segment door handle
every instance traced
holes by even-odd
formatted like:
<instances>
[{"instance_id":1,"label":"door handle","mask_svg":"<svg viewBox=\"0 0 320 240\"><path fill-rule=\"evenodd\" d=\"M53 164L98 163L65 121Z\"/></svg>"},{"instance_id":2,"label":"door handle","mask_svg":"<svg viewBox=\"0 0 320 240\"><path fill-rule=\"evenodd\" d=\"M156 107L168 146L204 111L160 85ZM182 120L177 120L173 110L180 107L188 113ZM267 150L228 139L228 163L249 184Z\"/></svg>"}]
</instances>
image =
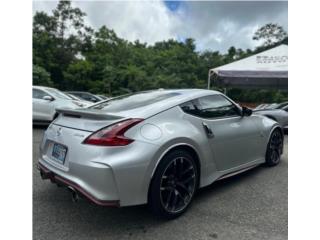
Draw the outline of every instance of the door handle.
<instances>
[{"instance_id":1,"label":"door handle","mask_svg":"<svg viewBox=\"0 0 320 240\"><path fill-rule=\"evenodd\" d=\"M206 133L208 138L213 138L214 136L213 132L209 126L204 122L202 124L204 129Z\"/></svg>"}]
</instances>

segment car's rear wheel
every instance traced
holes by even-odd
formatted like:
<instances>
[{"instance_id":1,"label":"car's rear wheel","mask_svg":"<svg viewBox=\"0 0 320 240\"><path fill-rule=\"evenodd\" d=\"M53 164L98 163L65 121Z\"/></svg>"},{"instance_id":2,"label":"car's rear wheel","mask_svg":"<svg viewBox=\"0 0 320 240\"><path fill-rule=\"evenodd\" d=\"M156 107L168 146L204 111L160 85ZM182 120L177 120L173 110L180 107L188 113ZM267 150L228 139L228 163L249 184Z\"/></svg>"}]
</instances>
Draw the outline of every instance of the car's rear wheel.
<instances>
[{"instance_id":1,"label":"car's rear wheel","mask_svg":"<svg viewBox=\"0 0 320 240\"><path fill-rule=\"evenodd\" d=\"M272 133L270 137L269 142L267 147L266 158L266 162L267 166L274 166L278 164L280 162L283 145L283 136L280 129L275 129Z\"/></svg>"},{"instance_id":2,"label":"car's rear wheel","mask_svg":"<svg viewBox=\"0 0 320 240\"><path fill-rule=\"evenodd\" d=\"M187 151L177 150L169 153L162 159L157 168L150 186L149 195L149 206L156 215L169 219L176 218L186 211L192 200L198 185L198 173L196 164L191 154L190 155Z\"/></svg>"}]
</instances>

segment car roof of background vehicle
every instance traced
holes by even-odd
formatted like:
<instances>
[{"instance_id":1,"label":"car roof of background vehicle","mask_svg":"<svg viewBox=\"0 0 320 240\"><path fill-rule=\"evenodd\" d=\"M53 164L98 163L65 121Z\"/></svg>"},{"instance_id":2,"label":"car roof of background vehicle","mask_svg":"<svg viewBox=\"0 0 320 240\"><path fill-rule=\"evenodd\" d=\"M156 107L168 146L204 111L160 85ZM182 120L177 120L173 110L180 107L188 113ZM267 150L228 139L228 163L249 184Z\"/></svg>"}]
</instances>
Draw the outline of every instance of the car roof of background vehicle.
<instances>
[{"instance_id":1,"label":"car roof of background vehicle","mask_svg":"<svg viewBox=\"0 0 320 240\"><path fill-rule=\"evenodd\" d=\"M55 88L44 86L31 86L36 89L40 89L45 90L49 88L54 89L55 89Z\"/></svg>"},{"instance_id":2,"label":"car roof of background vehicle","mask_svg":"<svg viewBox=\"0 0 320 240\"><path fill-rule=\"evenodd\" d=\"M62 91L56 88L44 86L31 86L35 89L45 90L50 89L57 90L61 92L62 92Z\"/></svg>"},{"instance_id":3,"label":"car roof of background vehicle","mask_svg":"<svg viewBox=\"0 0 320 240\"><path fill-rule=\"evenodd\" d=\"M81 99L77 96L73 95L73 94L68 92L64 92L64 93L72 98L72 99L77 100L83 100Z\"/></svg>"},{"instance_id":4,"label":"car roof of background vehicle","mask_svg":"<svg viewBox=\"0 0 320 240\"><path fill-rule=\"evenodd\" d=\"M66 91L66 92L71 94L74 93L83 93L92 95L95 95L89 92L83 91Z\"/></svg>"}]
</instances>

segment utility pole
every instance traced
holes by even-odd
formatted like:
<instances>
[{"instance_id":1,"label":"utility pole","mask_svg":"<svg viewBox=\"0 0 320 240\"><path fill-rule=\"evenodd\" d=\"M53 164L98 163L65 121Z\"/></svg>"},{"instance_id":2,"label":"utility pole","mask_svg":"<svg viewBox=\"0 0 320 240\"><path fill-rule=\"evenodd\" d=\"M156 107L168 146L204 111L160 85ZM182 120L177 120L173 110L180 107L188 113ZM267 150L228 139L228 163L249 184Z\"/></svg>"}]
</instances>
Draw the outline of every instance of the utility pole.
<instances>
[{"instance_id":1,"label":"utility pole","mask_svg":"<svg viewBox=\"0 0 320 240\"><path fill-rule=\"evenodd\" d=\"M209 70L208 73L208 83L207 88L210 89L211 81L211 70Z\"/></svg>"}]
</instances>

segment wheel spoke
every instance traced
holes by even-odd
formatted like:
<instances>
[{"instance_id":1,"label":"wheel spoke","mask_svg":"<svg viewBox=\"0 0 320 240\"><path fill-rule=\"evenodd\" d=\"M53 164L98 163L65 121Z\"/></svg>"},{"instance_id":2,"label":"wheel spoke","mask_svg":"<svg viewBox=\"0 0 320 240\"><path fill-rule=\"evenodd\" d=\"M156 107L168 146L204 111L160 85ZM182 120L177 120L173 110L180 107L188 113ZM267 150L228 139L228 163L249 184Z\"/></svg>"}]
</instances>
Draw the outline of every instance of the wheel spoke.
<instances>
[{"instance_id":1,"label":"wheel spoke","mask_svg":"<svg viewBox=\"0 0 320 240\"><path fill-rule=\"evenodd\" d=\"M181 176L185 175L187 173L194 168L191 166L189 167L185 170L182 172Z\"/></svg>"},{"instance_id":2,"label":"wheel spoke","mask_svg":"<svg viewBox=\"0 0 320 240\"><path fill-rule=\"evenodd\" d=\"M166 208L170 207L169 206L170 201L172 196L173 191L174 192L173 188L169 193L166 203Z\"/></svg>"},{"instance_id":3,"label":"wheel spoke","mask_svg":"<svg viewBox=\"0 0 320 240\"><path fill-rule=\"evenodd\" d=\"M180 160L178 166L178 175L177 173L178 176L176 177L180 178L182 174L183 166L183 158L180 158Z\"/></svg>"},{"instance_id":4,"label":"wheel spoke","mask_svg":"<svg viewBox=\"0 0 320 240\"><path fill-rule=\"evenodd\" d=\"M176 206L178 198L178 194L176 190L174 192L174 196L172 204L172 210L173 212L176 208Z\"/></svg>"},{"instance_id":5,"label":"wheel spoke","mask_svg":"<svg viewBox=\"0 0 320 240\"><path fill-rule=\"evenodd\" d=\"M271 158L273 162L275 162L279 161L280 157L280 156L277 150L273 150L272 153Z\"/></svg>"},{"instance_id":6,"label":"wheel spoke","mask_svg":"<svg viewBox=\"0 0 320 240\"><path fill-rule=\"evenodd\" d=\"M177 165L176 158L173 163L173 174L176 175L177 169Z\"/></svg>"},{"instance_id":7,"label":"wheel spoke","mask_svg":"<svg viewBox=\"0 0 320 240\"><path fill-rule=\"evenodd\" d=\"M178 186L182 188L184 190L189 194L189 190L183 183L179 182L178 181L177 186Z\"/></svg>"},{"instance_id":8,"label":"wheel spoke","mask_svg":"<svg viewBox=\"0 0 320 240\"><path fill-rule=\"evenodd\" d=\"M161 187L160 190L163 191L168 190L166 191L172 190L172 187L167 186L165 187Z\"/></svg>"},{"instance_id":9,"label":"wheel spoke","mask_svg":"<svg viewBox=\"0 0 320 240\"><path fill-rule=\"evenodd\" d=\"M194 179L195 175L193 175L191 176L185 180L181 182L184 184L188 183L189 182Z\"/></svg>"},{"instance_id":10,"label":"wheel spoke","mask_svg":"<svg viewBox=\"0 0 320 240\"><path fill-rule=\"evenodd\" d=\"M185 199L179 191L177 191L178 196L184 201Z\"/></svg>"}]
</instances>

